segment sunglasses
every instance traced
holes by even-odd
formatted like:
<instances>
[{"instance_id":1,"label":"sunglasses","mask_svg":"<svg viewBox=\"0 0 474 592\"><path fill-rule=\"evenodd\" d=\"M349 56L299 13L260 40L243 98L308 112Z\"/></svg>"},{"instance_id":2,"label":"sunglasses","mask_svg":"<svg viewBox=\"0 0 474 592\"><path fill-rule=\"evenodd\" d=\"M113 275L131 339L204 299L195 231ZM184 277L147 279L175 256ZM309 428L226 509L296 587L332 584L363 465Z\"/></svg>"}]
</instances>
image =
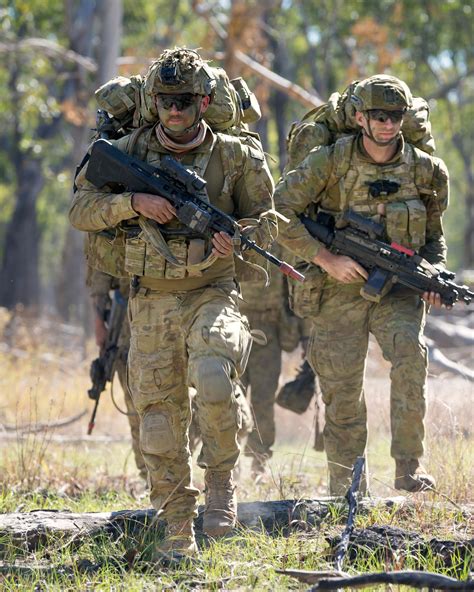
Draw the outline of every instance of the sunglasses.
<instances>
[{"instance_id":1,"label":"sunglasses","mask_svg":"<svg viewBox=\"0 0 474 592\"><path fill-rule=\"evenodd\" d=\"M196 102L197 95L189 93L184 94L168 95L157 95L157 102L160 107L166 110L170 110L174 104L178 111L182 111L188 108Z\"/></svg>"},{"instance_id":2,"label":"sunglasses","mask_svg":"<svg viewBox=\"0 0 474 592\"><path fill-rule=\"evenodd\" d=\"M367 113L370 120L376 121L381 123L385 123L390 119L392 123L398 123L402 120L404 115L404 111L400 110L389 111L380 109L375 109L371 110L368 110Z\"/></svg>"}]
</instances>

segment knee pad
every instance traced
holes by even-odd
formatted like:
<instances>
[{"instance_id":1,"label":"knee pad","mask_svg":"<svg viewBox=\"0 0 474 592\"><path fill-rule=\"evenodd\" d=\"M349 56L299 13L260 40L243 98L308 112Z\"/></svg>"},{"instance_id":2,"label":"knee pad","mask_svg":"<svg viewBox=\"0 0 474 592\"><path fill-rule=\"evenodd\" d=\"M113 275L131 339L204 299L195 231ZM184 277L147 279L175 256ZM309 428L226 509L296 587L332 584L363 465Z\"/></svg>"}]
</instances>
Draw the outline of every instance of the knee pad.
<instances>
[{"instance_id":1,"label":"knee pad","mask_svg":"<svg viewBox=\"0 0 474 592\"><path fill-rule=\"evenodd\" d=\"M175 433L175 429L173 419L171 415L166 409L154 406L146 410L141 419L140 428L140 448L144 453L169 457L175 457L178 447L179 435Z\"/></svg>"},{"instance_id":2,"label":"knee pad","mask_svg":"<svg viewBox=\"0 0 474 592\"><path fill-rule=\"evenodd\" d=\"M234 389L233 380L236 374L235 368L233 364L230 360L223 357L203 357L195 360L190 364L190 382L196 389L200 400L210 403L219 403L230 400Z\"/></svg>"}]
</instances>

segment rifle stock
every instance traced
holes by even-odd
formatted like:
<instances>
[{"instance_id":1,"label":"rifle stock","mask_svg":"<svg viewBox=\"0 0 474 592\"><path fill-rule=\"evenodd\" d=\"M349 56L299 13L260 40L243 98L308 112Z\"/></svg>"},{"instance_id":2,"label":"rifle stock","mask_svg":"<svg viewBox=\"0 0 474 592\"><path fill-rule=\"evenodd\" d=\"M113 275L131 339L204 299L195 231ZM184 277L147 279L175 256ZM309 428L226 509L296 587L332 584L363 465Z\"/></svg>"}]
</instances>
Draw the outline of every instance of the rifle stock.
<instances>
[{"instance_id":1,"label":"rifle stock","mask_svg":"<svg viewBox=\"0 0 474 592\"><path fill-rule=\"evenodd\" d=\"M349 224L342 228L336 228L334 218L325 214L315 220L303 215L299 217L310 234L338 253L353 258L369 272L369 277L361 292L365 298L378 302L397 282L419 294L427 292L439 292L443 305L452 306L459 301L469 304L474 296L467 286L457 284L453 281L456 274L446 270L440 271L412 250L395 243L388 244L378 238L383 234L383 226L361 215L349 210L340 218ZM323 224L317 220L322 218Z\"/></svg>"}]
</instances>

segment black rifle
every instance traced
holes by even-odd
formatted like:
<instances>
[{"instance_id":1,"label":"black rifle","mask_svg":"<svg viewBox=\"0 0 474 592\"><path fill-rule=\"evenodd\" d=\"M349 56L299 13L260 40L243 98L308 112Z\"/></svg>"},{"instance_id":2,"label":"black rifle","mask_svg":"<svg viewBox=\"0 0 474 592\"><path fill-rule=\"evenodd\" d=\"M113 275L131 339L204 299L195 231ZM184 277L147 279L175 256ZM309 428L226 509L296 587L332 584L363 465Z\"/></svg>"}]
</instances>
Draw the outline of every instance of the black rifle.
<instances>
[{"instance_id":1,"label":"black rifle","mask_svg":"<svg viewBox=\"0 0 474 592\"><path fill-rule=\"evenodd\" d=\"M95 419L101 393L106 389L107 382L112 382L115 371L115 367L118 351L118 341L127 309L127 301L121 294L119 290L114 290L111 307L106 324L107 324L107 333L104 346L99 356L91 364L90 371L90 375L92 382L92 387L88 391L89 398L95 401L95 403L89 424L87 434L91 434L95 424Z\"/></svg>"},{"instance_id":2,"label":"black rifle","mask_svg":"<svg viewBox=\"0 0 474 592\"><path fill-rule=\"evenodd\" d=\"M358 506L357 496L364 467L366 457L360 456L356 460L353 466L352 473L352 480L350 488L347 492L346 497L349 506L347 523L343 533L335 551L335 566L337 571L342 571L343 563L354 527L354 524Z\"/></svg>"},{"instance_id":3,"label":"black rifle","mask_svg":"<svg viewBox=\"0 0 474 592\"><path fill-rule=\"evenodd\" d=\"M85 177L98 188L107 185L117 192L125 191L144 192L164 197L175 207L178 220L193 231L205 236L211 236L215 233L223 231L233 237L238 227L236 220L209 203L206 191L206 181L169 156L165 156L160 163L160 169L126 154L104 139L94 142ZM271 263L279 267L280 271L298 281L304 281L304 276L290 265L259 246L255 242L244 235L239 235L242 244L258 253Z\"/></svg>"},{"instance_id":4,"label":"black rifle","mask_svg":"<svg viewBox=\"0 0 474 592\"><path fill-rule=\"evenodd\" d=\"M445 270L441 271L412 250L393 242L389 244L381 240L384 234L384 226L351 210L345 210L340 222L348 224L340 228L335 227L335 218L327 214L318 214L316 221L302 214L300 218L309 233L339 254L351 257L369 272L369 278L360 292L365 298L377 302L397 283L409 288L417 293L432 292L439 293L443 304L451 306L460 300L469 305L474 295L467 286L454 284L455 273Z\"/></svg>"}]
</instances>

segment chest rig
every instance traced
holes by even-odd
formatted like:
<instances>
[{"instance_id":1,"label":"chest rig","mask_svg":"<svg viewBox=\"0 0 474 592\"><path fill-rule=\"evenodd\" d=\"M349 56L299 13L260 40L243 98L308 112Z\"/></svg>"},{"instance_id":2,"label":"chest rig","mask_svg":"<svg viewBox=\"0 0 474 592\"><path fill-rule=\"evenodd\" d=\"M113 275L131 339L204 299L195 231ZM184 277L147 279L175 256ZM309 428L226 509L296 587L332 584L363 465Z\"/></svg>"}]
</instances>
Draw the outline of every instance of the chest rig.
<instances>
[{"instance_id":1,"label":"chest rig","mask_svg":"<svg viewBox=\"0 0 474 592\"><path fill-rule=\"evenodd\" d=\"M325 194L321 202L321 210L333 214L349 209L372 218L384 224L387 239L417 250L425 244L426 220L426 208L422 200L432 194L431 183L433 172L433 165L430 157L409 144L404 143L398 162L384 164L374 163L366 161L356 148L357 136L348 136L336 141L333 158L334 164Z\"/></svg>"},{"instance_id":2,"label":"chest rig","mask_svg":"<svg viewBox=\"0 0 474 592\"><path fill-rule=\"evenodd\" d=\"M130 274L136 276L147 276L159 279L180 279L202 275L202 270L209 268L217 259L211 252L211 244L210 239L195 235L193 231L178 222L171 222L161 228L141 215L138 220L141 231L138 236L127 239L126 244L125 269ZM238 139L223 137L219 134L213 134L211 143L204 152L197 152L191 162L187 162L185 166L191 169L201 177L205 174L214 150L220 150L224 179L223 193L232 191L235 176L240 170L243 159L241 146ZM134 155L158 168L165 154L157 151L149 152L150 136L155 130L151 128L138 130L131 135L127 147L127 152ZM204 192L200 197L206 201L210 200ZM240 159L238 155L237 143L240 150ZM232 164L232 169L227 165Z\"/></svg>"}]
</instances>

